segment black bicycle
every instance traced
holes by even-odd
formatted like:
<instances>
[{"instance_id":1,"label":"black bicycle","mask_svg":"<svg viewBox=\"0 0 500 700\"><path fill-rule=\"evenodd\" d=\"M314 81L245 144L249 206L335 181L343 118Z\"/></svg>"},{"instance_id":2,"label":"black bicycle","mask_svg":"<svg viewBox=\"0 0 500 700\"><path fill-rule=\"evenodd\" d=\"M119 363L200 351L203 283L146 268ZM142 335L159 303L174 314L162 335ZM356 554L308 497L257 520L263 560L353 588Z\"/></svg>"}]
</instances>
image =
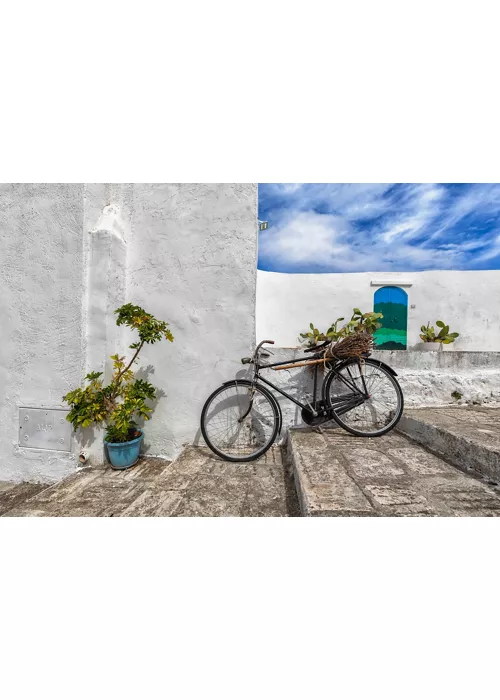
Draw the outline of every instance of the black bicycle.
<instances>
[{"instance_id":1,"label":"black bicycle","mask_svg":"<svg viewBox=\"0 0 500 700\"><path fill-rule=\"evenodd\" d=\"M342 360L325 359L321 352L328 342L304 351L315 355L274 363L261 363L270 354L260 350L264 344L275 344L270 340L264 340L257 346L252 358L242 358L242 364L254 364L253 379L236 379L226 382L209 396L203 408L201 418L201 432L206 443L215 454L228 461L239 462L251 461L263 455L272 445L281 431L282 415L278 402L268 386L300 407L303 421L308 425L316 426L332 420L351 434L363 437L378 437L393 429L400 420L404 405L403 395L394 370L382 361L367 356ZM262 376L261 371L267 369L276 371L309 365L313 371L313 388L312 401L301 402ZM318 389L318 375L321 368L324 374L321 393Z\"/></svg>"}]
</instances>

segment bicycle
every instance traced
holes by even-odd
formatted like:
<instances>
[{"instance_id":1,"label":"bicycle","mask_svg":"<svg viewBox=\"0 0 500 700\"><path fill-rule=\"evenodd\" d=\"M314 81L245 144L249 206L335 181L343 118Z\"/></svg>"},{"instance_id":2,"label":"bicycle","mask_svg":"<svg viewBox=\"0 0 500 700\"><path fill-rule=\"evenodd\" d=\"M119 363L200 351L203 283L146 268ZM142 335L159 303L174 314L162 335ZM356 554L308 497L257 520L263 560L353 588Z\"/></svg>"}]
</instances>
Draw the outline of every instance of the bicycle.
<instances>
[{"instance_id":1,"label":"bicycle","mask_svg":"<svg viewBox=\"0 0 500 700\"><path fill-rule=\"evenodd\" d=\"M235 379L225 382L208 397L201 414L201 432L206 443L213 452L226 461L245 462L257 459L271 447L282 428L282 412L277 400L267 385L300 407L302 419L307 425L316 426L332 420L352 435L364 437L378 437L392 430L400 420L404 405L404 398L394 370L382 361L365 356L340 360L324 358L321 351L328 343L309 348L304 352L315 352L312 356L262 365L261 358L271 356L260 349L266 344L274 344L273 340L263 340L256 348L252 357L241 359L243 364L254 364L253 379ZM312 401L301 402L261 375L262 369L276 370L291 369L310 365L313 370L313 390ZM318 397L318 375L321 365L325 371L321 392Z\"/></svg>"}]
</instances>

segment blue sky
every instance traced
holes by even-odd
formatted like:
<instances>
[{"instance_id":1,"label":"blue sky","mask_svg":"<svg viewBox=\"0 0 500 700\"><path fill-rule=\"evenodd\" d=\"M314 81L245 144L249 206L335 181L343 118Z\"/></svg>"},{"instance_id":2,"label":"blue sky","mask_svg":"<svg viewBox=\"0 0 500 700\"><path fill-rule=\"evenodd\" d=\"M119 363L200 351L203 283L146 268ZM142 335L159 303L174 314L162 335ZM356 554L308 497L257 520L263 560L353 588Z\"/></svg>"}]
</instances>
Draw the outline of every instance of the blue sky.
<instances>
[{"instance_id":1,"label":"blue sky","mask_svg":"<svg viewBox=\"0 0 500 700\"><path fill-rule=\"evenodd\" d=\"M302 273L380 271L395 271L500 269L500 184L259 184L259 219L269 221L269 228L259 235L259 269L279 272Z\"/></svg>"}]
</instances>

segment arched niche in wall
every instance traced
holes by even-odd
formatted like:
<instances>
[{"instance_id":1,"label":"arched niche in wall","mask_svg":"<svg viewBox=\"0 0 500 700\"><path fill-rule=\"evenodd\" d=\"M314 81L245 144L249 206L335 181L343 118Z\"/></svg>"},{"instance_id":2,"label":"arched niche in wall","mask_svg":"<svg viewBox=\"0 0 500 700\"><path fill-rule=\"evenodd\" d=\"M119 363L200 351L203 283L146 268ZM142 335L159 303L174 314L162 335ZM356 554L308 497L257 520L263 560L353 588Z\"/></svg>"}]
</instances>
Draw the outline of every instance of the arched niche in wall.
<instances>
[{"instance_id":1,"label":"arched niche in wall","mask_svg":"<svg viewBox=\"0 0 500 700\"><path fill-rule=\"evenodd\" d=\"M379 349L396 350L406 350L407 346L407 328L408 306L408 296L405 290L396 286L385 286L376 290L374 297L374 311L383 314L383 319L379 320L382 325L374 334L376 347Z\"/></svg>"}]
</instances>

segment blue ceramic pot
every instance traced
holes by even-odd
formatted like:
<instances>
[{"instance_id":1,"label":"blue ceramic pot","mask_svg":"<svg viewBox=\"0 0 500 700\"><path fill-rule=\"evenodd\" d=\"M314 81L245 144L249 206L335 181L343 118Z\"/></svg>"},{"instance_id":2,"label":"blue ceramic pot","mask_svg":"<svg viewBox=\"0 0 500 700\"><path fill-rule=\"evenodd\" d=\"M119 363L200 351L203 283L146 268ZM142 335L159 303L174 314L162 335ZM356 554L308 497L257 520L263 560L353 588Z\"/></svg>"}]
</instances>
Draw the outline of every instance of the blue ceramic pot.
<instances>
[{"instance_id":1,"label":"blue ceramic pot","mask_svg":"<svg viewBox=\"0 0 500 700\"><path fill-rule=\"evenodd\" d=\"M141 433L139 437L127 442L121 443L110 443L105 440L104 443L107 448L108 453L111 464L114 469L126 469L134 465L139 459L140 448L143 437L143 432L141 431Z\"/></svg>"}]
</instances>

